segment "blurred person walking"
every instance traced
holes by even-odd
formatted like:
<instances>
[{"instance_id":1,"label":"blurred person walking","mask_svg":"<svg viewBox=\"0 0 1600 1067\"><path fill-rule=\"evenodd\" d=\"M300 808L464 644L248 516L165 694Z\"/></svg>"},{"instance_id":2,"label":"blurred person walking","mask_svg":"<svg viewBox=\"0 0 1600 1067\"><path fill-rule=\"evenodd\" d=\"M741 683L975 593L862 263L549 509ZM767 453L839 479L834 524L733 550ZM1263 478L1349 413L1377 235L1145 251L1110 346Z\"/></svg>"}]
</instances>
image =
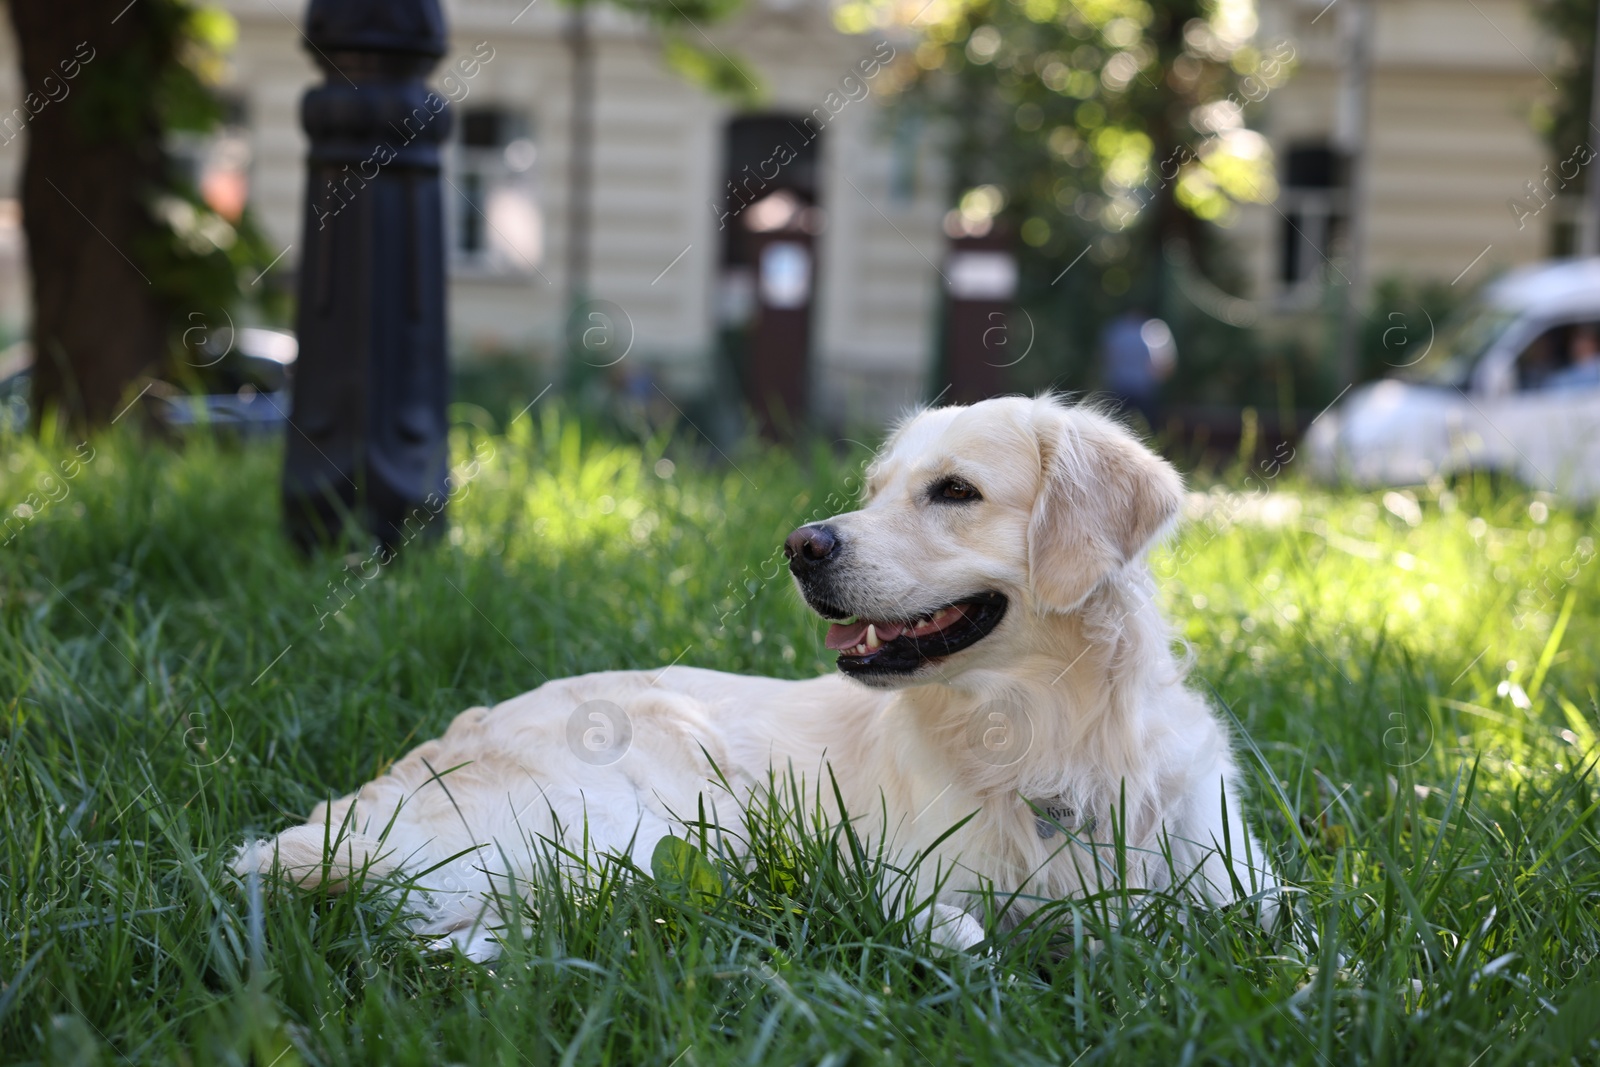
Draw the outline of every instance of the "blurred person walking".
<instances>
[{"instance_id":1,"label":"blurred person walking","mask_svg":"<svg viewBox=\"0 0 1600 1067\"><path fill-rule=\"evenodd\" d=\"M1122 406L1138 413L1153 432L1158 426L1160 414L1160 386L1176 369L1177 351L1172 332L1164 321L1151 315L1142 307L1134 306L1109 321L1102 331L1099 344L1099 356L1104 389L1118 399Z\"/></svg>"}]
</instances>

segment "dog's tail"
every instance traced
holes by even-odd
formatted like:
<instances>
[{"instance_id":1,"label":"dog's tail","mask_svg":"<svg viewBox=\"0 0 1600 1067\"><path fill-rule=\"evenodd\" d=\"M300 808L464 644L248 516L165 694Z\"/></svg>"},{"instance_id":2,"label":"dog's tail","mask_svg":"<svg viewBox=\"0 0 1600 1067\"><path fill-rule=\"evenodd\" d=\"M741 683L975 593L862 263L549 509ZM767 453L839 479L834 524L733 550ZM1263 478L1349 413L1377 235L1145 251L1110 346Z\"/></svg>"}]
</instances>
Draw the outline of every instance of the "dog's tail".
<instances>
[{"instance_id":1,"label":"dog's tail","mask_svg":"<svg viewBox=\"0 0 1600 1067\"><path fill-rule=\"evenodd\" d=\"M391 874L400 866L393 847L374 837L344 829L331 828L324 822L314 822L288 829L272 839L260 839L246 843L239 848L230 866L241 878L252 873L267 875L276 871L284 881L301 888L325 886L332 892L342 892L358 876L381 877Z\"/></svg>"}]
</instances>

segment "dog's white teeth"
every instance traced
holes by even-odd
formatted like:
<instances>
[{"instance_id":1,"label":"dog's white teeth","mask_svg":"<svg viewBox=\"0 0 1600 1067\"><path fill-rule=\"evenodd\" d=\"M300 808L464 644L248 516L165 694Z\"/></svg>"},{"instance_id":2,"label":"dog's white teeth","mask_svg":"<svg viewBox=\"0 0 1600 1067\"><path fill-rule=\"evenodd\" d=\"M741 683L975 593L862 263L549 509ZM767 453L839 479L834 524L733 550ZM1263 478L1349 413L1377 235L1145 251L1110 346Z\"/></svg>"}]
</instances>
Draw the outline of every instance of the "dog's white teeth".
<instances>
[{"instance_id":1,"label":"dog's white teeth","mask_svg":"<svg viewBox=\"0 0 1600 1067\"><path fill-rule=\"evenodd\" d=\"M864 642L854 647L853 652L857 655L865 655L868 650L867 646Z\"/></svg>"},{"instance_id":2,"label":"dog's white teeth","mask_svg":"<svg viewBox=\"0 0 1600 1067\"><path fill-rule=\"evenodd\" d=\"M879 639L876 630L875 625L869 623L867 630L867 639L864 646L871 651L880 648L882 643Z\"/></svg>"},{"instance_id":3,"label":"dog's white teeth","mask_svg":"<svg viewBox=\"0 0 1600 1067\"><path fill-rule=\"evenodd\" d=\"M959 609L952 607L946 607L933 614L922 618L911 624L908 630L913 636L920 636L940 631L952 621L952 616L959 616Z\"/></svg>"}]
</instances>

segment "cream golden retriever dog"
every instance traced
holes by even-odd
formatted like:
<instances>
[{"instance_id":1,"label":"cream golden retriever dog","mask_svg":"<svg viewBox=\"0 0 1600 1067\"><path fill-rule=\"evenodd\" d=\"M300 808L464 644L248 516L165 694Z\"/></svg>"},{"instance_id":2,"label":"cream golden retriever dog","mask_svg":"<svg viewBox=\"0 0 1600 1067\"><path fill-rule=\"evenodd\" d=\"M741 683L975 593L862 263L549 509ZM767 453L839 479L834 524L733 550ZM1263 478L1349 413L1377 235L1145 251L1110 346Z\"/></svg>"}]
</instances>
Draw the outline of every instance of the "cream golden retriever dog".
<instances>
[{"instance_id":1,"label":"cream golden retriever dog","mask_svg":"<svg viewBox=\"0 0 1600 1067\"><path fill-rule=\"evenodd\" d=\"M799 682L684 668L600 673L554 681L491 708L473 708L356 793L315 808L306 824L243 847L234 863L240 873L278 871L291 882L343 884L356 870L416 875L424 890L417 929L480 959L495 955L507 887L551 874L550 849L627 855L644 868L664 835L687 836L702 807L737 842L743 805L777 778L798 783L836 817L835 788L861 833L898 858L927 854L918 870L939 871L938 896L924 913L935 938L961 948L983 939L981 890L1011 904L997 921L1011 925L1046 901L1116 883L1115 836L1122 839L1125 884L1216 902L1259 893L1269 913L1275 878L1243 818L1228 734L1207 702L1184 684L1185 668L1152 595L1145 552L1175 520L1183 496L1179 475L1108 416L1048 398L1008 398L922 411L901 425L869 470L862 508L794 531L784 547L802 597L830 625L825 644L838 652L838 673Z\"/></svg>"}]
</instances>

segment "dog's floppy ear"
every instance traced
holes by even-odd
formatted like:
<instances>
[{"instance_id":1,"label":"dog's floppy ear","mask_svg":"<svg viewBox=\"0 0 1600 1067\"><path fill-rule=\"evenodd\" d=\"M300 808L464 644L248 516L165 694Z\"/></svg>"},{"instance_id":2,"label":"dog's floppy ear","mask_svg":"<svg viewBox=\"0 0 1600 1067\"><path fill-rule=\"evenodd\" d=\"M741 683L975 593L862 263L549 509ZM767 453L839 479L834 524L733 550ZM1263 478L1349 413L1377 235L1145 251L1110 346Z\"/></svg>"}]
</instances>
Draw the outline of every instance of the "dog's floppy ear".
<instances>
[{"instance_id":1,"label":"dog's floppy ear","mask_svg":"<svg viewBox=\"0 0 1600 1067\"><path fill-rule=\"evenodd\" d=\"M1176 471L1111 419L1085 409L1068 409L1054 402L1042 402L1036 422L1042 465L1041 488L1032 512L1028 536L1031 583L1037 602L1046 609L1062 612L1074 611L1106 577L1141 554L1176 517L1183 499L1182 480Z\"/></svg>"}]
</instances>

